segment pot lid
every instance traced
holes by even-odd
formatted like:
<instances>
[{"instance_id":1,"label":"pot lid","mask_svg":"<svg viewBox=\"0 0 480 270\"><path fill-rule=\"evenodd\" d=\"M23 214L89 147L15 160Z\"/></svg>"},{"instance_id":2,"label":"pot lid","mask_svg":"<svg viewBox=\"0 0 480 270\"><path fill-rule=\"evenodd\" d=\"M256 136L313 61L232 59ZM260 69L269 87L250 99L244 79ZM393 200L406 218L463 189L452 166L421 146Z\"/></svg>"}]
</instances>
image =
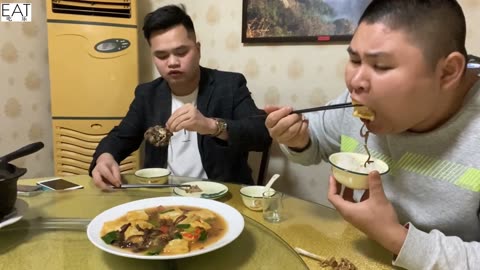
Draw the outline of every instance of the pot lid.
<instances>
[{"instance_id":1,"label":"pot lid","mask_svg":"<svg viewBox=\"0 0 480 270\"><path fill-rule=\"evenodd\" d=\"M23 168L16 167L16 166L10 163L8 163L6 167L7 168L1 168L0 171L0 182L12 179L17 179L22 176L27 172L27 169Z\"/></svg>"}]
</instances>

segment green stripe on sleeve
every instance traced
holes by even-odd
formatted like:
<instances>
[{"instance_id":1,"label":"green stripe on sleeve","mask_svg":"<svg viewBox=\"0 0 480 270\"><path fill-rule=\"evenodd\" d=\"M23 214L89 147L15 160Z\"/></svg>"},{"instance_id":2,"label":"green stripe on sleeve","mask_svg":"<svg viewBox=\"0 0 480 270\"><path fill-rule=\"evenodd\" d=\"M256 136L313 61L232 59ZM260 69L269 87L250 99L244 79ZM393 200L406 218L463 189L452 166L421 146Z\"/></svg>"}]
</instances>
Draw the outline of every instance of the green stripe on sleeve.
<instances>
[{"instance_id":1,"label":"green stripe on sleeve","mask_svg":"<svg viewBox=\"0 0 480 270\"><path fill-rule=\"evenodd\" d=\"M470 168L457 180L455 184L466 189L476 192L480 192L480 170L472 168Z\"/></svg>"},{"instance_id":2,"label":"green stripe on sleeve","mask_svg":"<svg viewBox=\"0 0 480 270\"><path fill-rule=\"evenodd\" d=\"M344 135L342 135L341 138L341 152L355 152L356 149L359 144L359 142L352 138Z\"/></svg>"}]
</instances>

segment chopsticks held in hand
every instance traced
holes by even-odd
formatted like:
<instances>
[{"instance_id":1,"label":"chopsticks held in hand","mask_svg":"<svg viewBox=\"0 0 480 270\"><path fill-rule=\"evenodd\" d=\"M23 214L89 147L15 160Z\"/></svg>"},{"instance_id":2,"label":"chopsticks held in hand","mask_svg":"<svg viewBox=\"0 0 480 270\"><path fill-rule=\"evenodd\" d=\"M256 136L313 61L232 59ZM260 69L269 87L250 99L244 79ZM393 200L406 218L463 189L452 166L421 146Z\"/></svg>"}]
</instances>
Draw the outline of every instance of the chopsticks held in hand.
<instances>
[{"instance_id":1,"label":"chopsticks held in hand","mask_svg":"<svg viewBox=\"0 0 480 270\"><path fill-rule=\"evenodd\" d=\"M335 104L317 107L303 109L297 110L292 111L290 114L297 114L310 112L327 110L338 109L351 107L364 106L360 104L344 103L340 103L342 104Z\"/></svg>"},{"instance_id":2,"label":"chopsticks held in hand","mask_svg":"<svg viewBox=\"0 0 480 270\"><path fill-rule=\"evenodd\" d=\"M294 110L289 114L298 114L310 112L327 110L338 109L351 107L364 106L360 104L344 103L340 103L342 104L335 104L323 106L309 108L296 110ZM266 117L267 115L268 114L263 114L261 115L255 115L251 117Z\"/></svg>"}]
</instances>

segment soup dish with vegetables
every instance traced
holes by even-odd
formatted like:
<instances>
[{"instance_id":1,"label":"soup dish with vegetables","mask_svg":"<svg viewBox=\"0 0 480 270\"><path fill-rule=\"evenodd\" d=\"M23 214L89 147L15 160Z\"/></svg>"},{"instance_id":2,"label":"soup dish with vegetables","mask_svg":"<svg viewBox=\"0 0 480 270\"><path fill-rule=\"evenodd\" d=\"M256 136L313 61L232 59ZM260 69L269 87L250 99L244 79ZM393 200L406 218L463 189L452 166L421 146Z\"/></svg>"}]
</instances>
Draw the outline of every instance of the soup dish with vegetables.
<instances>
[{"instance_id":1,"label":"soup dish with vegetables","mask_svg":"<svg viewBox=\"0 0 480 270\"><path fill-rule=\"evenodd\" d=\"M106 243L131 252L140 253L147 255L168 255L188 253L193 250L202 249L206 246L216 242L224 235L227 230L227 225L224 219L219 215L209 210L205 209L188 206L160 206L141 210L130 211L116 220L105 222L101 232L101 238Z\"/></svg>"}]
</instances>

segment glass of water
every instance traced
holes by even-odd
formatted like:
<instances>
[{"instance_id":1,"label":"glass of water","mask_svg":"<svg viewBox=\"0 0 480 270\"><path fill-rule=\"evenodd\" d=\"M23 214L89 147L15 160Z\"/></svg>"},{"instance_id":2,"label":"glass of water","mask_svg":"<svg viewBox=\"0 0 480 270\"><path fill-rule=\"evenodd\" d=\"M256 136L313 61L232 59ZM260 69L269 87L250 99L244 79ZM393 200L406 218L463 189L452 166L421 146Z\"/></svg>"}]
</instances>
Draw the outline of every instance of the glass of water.
<instances>
[{"instance_id":1,"label":"glass of water","mask_svg":"<svg viewBox=\"0 0 480 270\"><path fill-rule=\"evenodd\" d=\"M263 216L264 220L265 220L272 223L276 223L280 222L283 218L283 198L284 194L280 192L271 190L263 193Z\"/></svg>"}]
</instances>

